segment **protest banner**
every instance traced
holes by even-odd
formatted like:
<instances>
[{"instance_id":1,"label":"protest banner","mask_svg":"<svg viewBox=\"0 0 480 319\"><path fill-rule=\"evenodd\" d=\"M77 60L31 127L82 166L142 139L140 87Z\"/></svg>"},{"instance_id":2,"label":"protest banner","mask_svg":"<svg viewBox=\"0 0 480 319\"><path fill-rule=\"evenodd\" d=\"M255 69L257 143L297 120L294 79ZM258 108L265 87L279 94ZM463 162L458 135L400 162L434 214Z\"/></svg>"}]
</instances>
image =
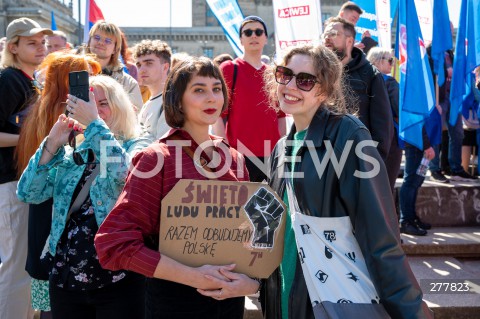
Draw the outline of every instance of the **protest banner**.
<instances>
[{"instance_id":1,"label":"protest banner","mask_svg":"<svg viewBox=\"0 0 480 319\"><path fill-rule=\"evenodd\" d=\"M319 43L322 32L322 24L320 4L319 0L300 0L296 1L288 0L273 1L273 6L275 26L276 59L280 59L283 51L289 47L309 44L314 45Z\"/></svg>"},{"instance_id":2,"label":"protest banner","mask_svg":"<svg viewBox=\"0 0 480 319\"><path fill-rule=\"evenodd\" d=\"M184 264L195 267L206 264L223 265L236 263L235 272L243 273L251 277L266 278L278 267L283 255L284 222L286 209L284 204L270 187L265 183L234 182L211 180L191 180L185 179L178 182L162 201L159 240L159 249L161 253Z\"/></svg>"}]
</instances>

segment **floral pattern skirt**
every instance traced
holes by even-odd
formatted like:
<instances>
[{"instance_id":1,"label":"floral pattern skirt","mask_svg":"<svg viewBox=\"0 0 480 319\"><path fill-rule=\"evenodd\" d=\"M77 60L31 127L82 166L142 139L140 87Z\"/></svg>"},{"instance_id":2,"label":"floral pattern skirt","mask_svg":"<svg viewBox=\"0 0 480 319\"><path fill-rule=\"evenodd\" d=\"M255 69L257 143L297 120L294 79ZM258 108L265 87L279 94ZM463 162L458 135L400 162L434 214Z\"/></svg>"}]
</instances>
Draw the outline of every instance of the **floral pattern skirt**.
<instances>
[{"instance_id":1,"label":"floral pattern skirt","mask_svg":"<svg viewBox=\"0 0 480 319\"><path fill-rule=\"evenodd\" d=\"M51 310L50 306L49 289L49 281L38 280L36 279L32 279L31 284L31 298L32 308L36 310L49 311Z\"/></svg>"}]
</instances>

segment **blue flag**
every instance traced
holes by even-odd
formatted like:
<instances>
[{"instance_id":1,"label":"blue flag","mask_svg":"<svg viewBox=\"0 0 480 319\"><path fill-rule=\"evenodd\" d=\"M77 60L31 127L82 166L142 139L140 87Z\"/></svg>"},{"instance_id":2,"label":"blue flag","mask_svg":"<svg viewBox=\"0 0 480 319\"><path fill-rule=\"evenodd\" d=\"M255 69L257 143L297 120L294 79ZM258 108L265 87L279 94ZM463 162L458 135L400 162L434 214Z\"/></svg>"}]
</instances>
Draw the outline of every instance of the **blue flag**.
<instances>
[{"instance_id":1,"label":"blue flag","mask_svg":"<svg viewBox=\"0 0 480 319\"><path fill-rule=\"evenodd\" d=\"M54 31L52 30L57 30L56 22L55 20L54 13L55 12L51 11L51 30Z\"/></svg>"},{"instance_id":2,"label":"blue flag","mask_svg":"<svg viewBox=\"0 0 480 319\"><path fill-rule=\"evenodd\" d=\"M399 16L397 29L399 42L397 42L400 59L400 95L399 99L400 117L400 137L406 142L422 150L423 150L422 129L426 120L434 108L434 90L432 77L425 46L421 32L415 5L414 0L406 0L399 3Z\"/></svg>"},{"instance_id":3,"label":"blue flag","mask_svg":"<svg viewBox=\"0 0 480 319\"><path fill-rule=\"evenodd\" d=\"M239 31L241 23L244 18L236 0L207 0L208 5L216 17L224 31L227 38L234 51L237 56L243 56L243 50L240 42Z\"/></svg>"},{"instance_id":4,"label":"blue flag","mask_svg":"<svg viewBox=\"0 0 480 319\"><path fill-rule=\"evenodd\" d=\"M443 85L445 80L444 67L444 52L450 49L453 47L448 8L446 0L434 0L433 11L433 28L432 45L431 56L433 61L434 67L433 69L434 73L438 75L437 82L439 87Z\"/></svg>"},{"instance_id":5,"label":"blue flag","mask_svg":"<svg viewBox=\"0 0 480 319\"><path fill-rule=\"evenodd\" d=\"M471 88L470 83L473 70L480 64L480 19L479 15L480 9L480 0L462 0L457 36L456 47L450 96L451 107L450 108L450 117L449 121L452 126L457 120L458 115L461 110L464 98L469 95Z\"/></svg>"}]
</instances>

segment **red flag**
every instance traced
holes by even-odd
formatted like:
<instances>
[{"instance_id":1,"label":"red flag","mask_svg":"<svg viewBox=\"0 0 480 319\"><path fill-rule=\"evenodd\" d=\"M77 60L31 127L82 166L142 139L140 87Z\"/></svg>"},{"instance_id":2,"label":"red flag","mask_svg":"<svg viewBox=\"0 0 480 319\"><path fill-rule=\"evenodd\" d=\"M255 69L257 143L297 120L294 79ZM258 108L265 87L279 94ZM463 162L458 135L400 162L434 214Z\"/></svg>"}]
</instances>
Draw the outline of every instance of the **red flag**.
<instances>
[{"instance_id":1,"label":"red flag","mask_svg":"<svg viewBox=\"0 0 480 319\"><path fill-rule=\"evenodd\" d=\"M93 25L99 20L104 20L104 18L103 14L101 10L97 5L94 0L87 0L86 3L85 19L84 30L84 36L83 41L86 42L88 41L89 33L90 30Z\"/></svg>"}]
</instances>

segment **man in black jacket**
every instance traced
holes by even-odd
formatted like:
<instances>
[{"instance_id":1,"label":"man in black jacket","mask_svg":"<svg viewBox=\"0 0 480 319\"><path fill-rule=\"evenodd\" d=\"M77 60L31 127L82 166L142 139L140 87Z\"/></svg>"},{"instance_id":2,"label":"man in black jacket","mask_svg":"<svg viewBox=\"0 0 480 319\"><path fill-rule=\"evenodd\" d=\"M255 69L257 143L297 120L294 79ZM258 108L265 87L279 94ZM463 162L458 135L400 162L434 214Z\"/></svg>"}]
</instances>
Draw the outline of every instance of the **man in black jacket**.
<instances>
[{"instance_id":1,"label":"man in black jacket","mask_svg":"<svg viewBox=\"0 0 480 319\"><path fill-rule=\"evenodd\" d=\"M360 119L370 131L373 140L379 143L377 147L382 159L385 161L387 157L393 133L393 124L388 95L382 75L366 58L362 51L354 46L355 37L356 33L353 24L339 17L334 17L327 21L324 32L322 36L325 46L334 51L343 64L345 72L344 74L347 86L348 109L351 114L357 113Z\"/></svg>"}]
</instances>

